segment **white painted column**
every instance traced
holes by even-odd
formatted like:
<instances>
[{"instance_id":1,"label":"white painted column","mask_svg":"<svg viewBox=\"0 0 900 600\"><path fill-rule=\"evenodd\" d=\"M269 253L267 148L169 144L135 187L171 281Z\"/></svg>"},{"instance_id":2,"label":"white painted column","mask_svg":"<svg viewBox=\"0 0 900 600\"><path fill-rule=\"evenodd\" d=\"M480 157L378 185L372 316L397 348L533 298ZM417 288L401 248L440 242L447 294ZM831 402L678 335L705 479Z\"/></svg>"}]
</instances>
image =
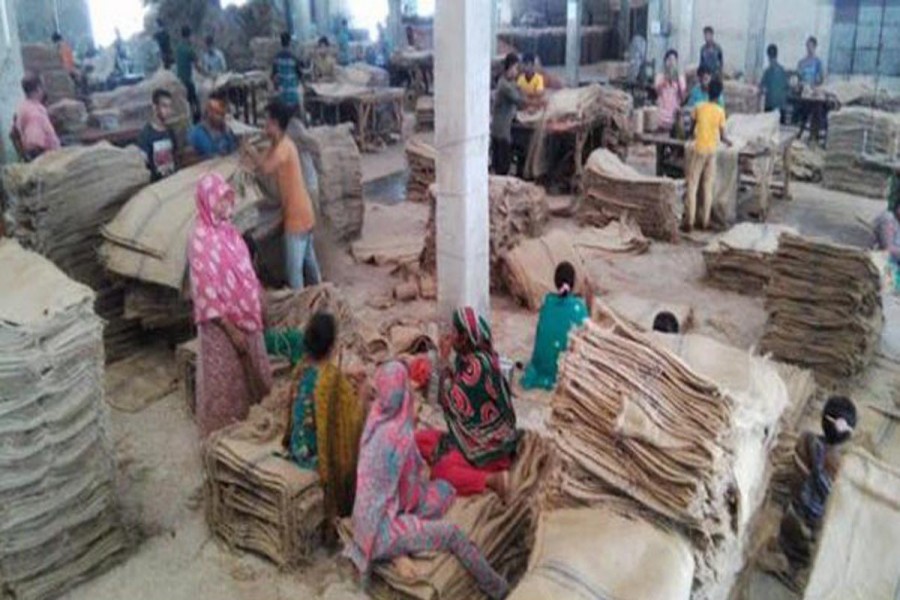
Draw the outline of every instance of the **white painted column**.
<instances>
[{"instance_id":1,"label":"white painted column","mask_svg":"<svg viewBox=\"0 0 900 600\"><path fill-rule=\"evenodd\" d=\"M453 310L461 306L472 306L486 317L490 312L488 168L490 94L490 21L484 13L484 0L437 0L435 19L435 138L437 154L437 270L439 303L442 317L448 318Z\"/></svg>"},{"instance_id":2,"label":"white painted column","mask_svg":"<svg viewBox=\"0 0 900 600\"><path fill-rule=\"evenodd\" d=\"M499 18L500 4L499 0L487 0L489 5L491 22L490 41L490 53L492 60L497 54L497 37L499 25Z\"/></svg>"},{"instance_id":3,"label":"white painted column","mask_svg":"<svg viewBox=\"0 0 900 600\"><path fill-rule=\"evenodd\" d=\"M402 0L389 0L389 11L386 30L394 49L397 50L403 50L407 45L407 40L402 23Z\"/></svg>"},{"instance_id":4,"label":"white painted column","mask_svg":"<svg viewBox=\"0 0 900 600\"><path fill-rule=\"evenodd\" d=\"M293 4L294 32L297 39L302 42L307 40L310 36L312 28L310 0L292 0Z\"/></svg>"},{"instance_id":5,"label":"white painted column","mask_svg":"<svg viewBox=\"0 0 900 600\"><path fill-rule=\"evenodd\" d=\"M581 57L581 24L583 0L567 0L567 21L566 44L566 77L568 85L572 87L577 87L579 83L579 72Z\"/></svg>"}]
</instances>

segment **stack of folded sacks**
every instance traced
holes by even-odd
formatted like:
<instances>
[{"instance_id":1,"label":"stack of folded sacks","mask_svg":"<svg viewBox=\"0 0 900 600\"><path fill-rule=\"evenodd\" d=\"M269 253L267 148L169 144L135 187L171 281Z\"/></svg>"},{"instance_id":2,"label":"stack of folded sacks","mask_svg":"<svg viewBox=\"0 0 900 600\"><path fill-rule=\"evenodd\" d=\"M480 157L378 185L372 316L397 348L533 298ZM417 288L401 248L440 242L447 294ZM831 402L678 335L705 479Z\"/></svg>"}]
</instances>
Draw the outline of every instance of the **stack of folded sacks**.
<instances>
[{"instance_id":1,"label":"stack of folded sacks","mask_svg":"<svg viewBox=\"0 0 900 600\"><path fill-rule=\"evenodd\" d=\"M732 527L737 515L733 504L737 489L733 468L732 445L734 400L706 378L698 375L672 354L618 321L609 328L590 323L570 336L569 349L561 365L559 381L552 408L550 427L561 464L548 484L548 505L558 507L576 504L594 505L616 499L616 505L635 516L660 521L681 531L696 544L698 579L708 580L715 571L713 556L723 541L733 535Z\"/></svg>"},{"instance_id":2,"label":"stack of folded sacks","mask_svg":"<svg viewBox=\"0 0 900 600\"><path fill-rule=\"evenodd\" d=\"M3 183L13 224L10 233L25 246L49 258L70 277L93 288L97 293L96 311L108 322L105 332L107 359L114 360L128 354L133 348L140 324L125 318L124 293L121 285L111 280L104 271L95 251L101 240L100 230L135 192L148 183L150 176L143 155L135 148L118 149L104 142L90 146L71 147L45 154L30 163L14 165L3 171Z\"/></svg>"},{"instance_id":3,"label":"stack of folded sacks","mask_svg":"<svg viewBox=\"0 0 900 600\"><path fill-rule=\"evenodd\" d=\"M782 360L810 368L820 375L833 378L849 377L862 371L871 359L879 345L884 322L882 307L880 274L867 251L785 233L780 237L778 250L772 262L773 276L766 290L767 325L760 347Z\"/></svg>"},{"instance_id":4,"label":"stack of folded sacks","mask_svg":"<svg viewBox=\"0 0 900 600\"><path fill-rule=\"evenodd\" d=\"M490 258L491 289L498 290L503 288L502 260L505 254L517 246L522 240L541 236L549 219L549 205L543 188L515 177L501 176L491 176L489 180ZM425 248L422 255L422 265L426 272L432 273L436 272L436 227L437 203L435 195L431 194L431 213L426 232Z\"/></svg>"},{"instance_id":5,"label":"stack of folded sacks","mask_svg":"<svg viewBox=\"0 0 900 600\"><path fill-rule=\"evenodd\" d=\"M93 309L94 294L89 288L70 279L43 257L25 250L13 239L0 240L0 289L4 289L0 312L0 414L3 424L0 430L0 541L0 588L5 596L28 600L59 596L78 581L94 575L124 557L128 542L122 524L115 483L115 468L104 400L102 322Z\"/></svg>"},{"instance_id":6,"label":"stack of folded sacks","mask_svg":"<svg viewBox=\"0 0 900 600\"><path fill-rule=\"evenodd\" d=\"M416 126L416 131L434 131L435 117L434 98L431 96L422 96L417 99L415 108Z\"/></svg>"},{"instance_id":7,"label":"stack of folded sacks","mask_svg":"<svg viewBox=\"0 0 900 600\"><path fill-rule=\"evenodd\" d=\"M727 593L744 564L753 522L762 504L772 470L768 456L777 439L779 423L794 400L777 367L769 361L703 336L641 335L610 313L603 326L591 323L571 336L570 348L563 361L550 425L562 465L547 487L549 507L605 504L628 516L658 522L681 533L691 543L696 562L695 598L727 597Z\"/></svg>"},{"instance_id":8,"label":"stack of folded sacks","mask_svg":"<svg viewBox=\"0 0 900 600\"><path fill-rule=\"evenodd\" d=\"M584 174L584 191L576 215L578 222L583 225L603 226L627 213L634 217L644 235L655 239L670 241L677 239L678 229L683 213L683 181L661 177L652 177L643 175L621 161L618 156L605 149L598 149L591 154L586 164Z\"/></svg>"},{"instance_id":9,"label":"stack of folded sacks","mask_svg":"<svg viewBox=\"0 0 900 600\"><path fill-rule=\"evenodd\" d=\"M436 153L431 136L427 138L419 136L414 136L407 141L405 149L409 173L409 178L407 186L407 197L408 201L424 203L429 200L429 187L436 182Z\"/></svg>"},{"instance_id":10,"label":"stack of folded sacks","mask_svg":"<svg viewBox=\"0 0 900 600\"><path fill-rule=\"evenodd\" d=\"M522 436L514 465L511 471L511 491L506 505L493 493L455 500L444 520L457 525L463 532L483 553L490 564L510 581L514 581L525 569L530 548L533 543L537 512L536 497L540 483L546 477L550 461L549 444L534 433L527 432ZM414 581L402 577L390 562L378 564L375 568L375 592L377 596L410 598L420 600L465 600L483 597L474 580L452 554L441 552L413 556L419 578ZM339 535L345 544L353 537L350 520L343 520L339 527Z\"/></svg>"},{"instance_id":11,"label":"stack of folded sacks","mask_svg":"<svg viewBox=\"0 0 900 600\"><path fill-rule=\"evenodd\" d=\"M861 107L845 107L829 116L828 140L823 175L823 184L829 188L872 198L886 198L890 187L890 172L884 169L868 166L860 160L863 154L895 158L900 148L900 115Z\"/></svg>"},{"instance_id":12,"label":"stack of folded sacks","mask_svg":"<svg viewBox=\"0 0 900 600\"><path fill-rule=\"evenodd\" d=\"M317 472L303 469L283 456L284 450L281 443L284 427L279 418L283 411L270 411L258 406L246 421L214 433L206 442L204 456L208 495L207 518L211 530L231 546L262 554L281 567L293 567L305 560L321 545L322 526L324 521L324 500Z\"/></svg>"},{"instance_id":13,"label":"stack of folded sacks","mask_svg":"<svg viewBox=\"0 0 900 600\"><path fill-rule=\"evenodd\" d=\"M48 111L50 118L55 130L59 135L74 134L80 133L87 128L88 118L87 108L84 103L78 100L70 99L63 99L49 106Z\"/></svg>"},{"instance_id":14,"label":"stack of folded sacks","mask_svg":"<svg viewBox=\"0 0 900 600\"><path fill-rule=\"evenodd\" d=\"M295 140L300 148L311 156L316 171L318 187L318 214L322 215L323 224L338 240L345 241L358 238L362 230L365 212L363 194L361 156L357 145L352 134L352 124L344 124L336 126L323 126L306 129L299 131Z\"/></svg>"},{"instance_id":15,"label":"stack of folded sacks","mask_svg":"<svg viewBox=\"0 0 900 600\"><path fill-rule=\"evenodd\" d=\"M725 80L723 93L726 104L725 108L728 115L737 114L753 114L761 112L761 106L758 86L734 80Z\"/></svg>"},{"instance_id":16,"label":"stack of folded sacks","mask_svg":"<svg viewBox=\"0 0 900 600\"><path fill-rule=\"evenodd\" d=\"M770 280L772 272L771 264L778 247L779 236L783 233L797 234L795 230L787 226L750 223L741 223L713 239L702 252L706 267L707 280L716 287L748 295L761 294Z\"/></svg>"},{"instance_id":17,"label":"stack of folded sacks","mask_svg":"<svg viewBox=\"0 0 900 600\"><path fill-rule=\"evenodd\" d=\"M53 44L32 43L21 46L23 66L26 72L38 74L41 78L46 92L49 104L54 104L63 99L76 97L76 91L73 79L65 69L58 50Z\"/></svg>"}]
</instances>

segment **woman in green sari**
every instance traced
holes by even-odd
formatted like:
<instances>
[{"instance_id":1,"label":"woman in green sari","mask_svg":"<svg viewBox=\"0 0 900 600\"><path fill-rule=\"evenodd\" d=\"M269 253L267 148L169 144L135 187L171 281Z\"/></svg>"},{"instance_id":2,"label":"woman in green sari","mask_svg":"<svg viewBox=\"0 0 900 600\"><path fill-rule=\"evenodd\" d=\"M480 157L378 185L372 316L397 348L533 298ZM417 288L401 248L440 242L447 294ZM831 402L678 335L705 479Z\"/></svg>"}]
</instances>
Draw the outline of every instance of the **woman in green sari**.
<instances>
[{"instance_id":1,"label":"woman in green sari","mask_svg":"<svg viewBox=\"0 0 900 600\"><path fill-rule=\"evenodd\" d=\"M559 355L566 349L571 328L581 325L589 316L585 301L573 293L576 275L573 265L568 262L562 262L557 266L554 277L557 292L548 293L540 310L535 341L532 357L520 382L523 389L537 389L554 390L557 381Z\"/></svg>"},{"instance_id":2,"label":"woman in green sari","mask_svg":"<svg viewBox=\"0 0 900 600\"><path fill-rule=\"evenodd\" d=\"M331 360L337 334L335 319L331 314L317 313L310 320L303 334L304 355L297 366L288 423L284 444L291 459L304 469L317 470L324 490L326 519L349 516L353 509L359 441L364 420L364 414L355 386Z\"/></svg>"}]
</instances>

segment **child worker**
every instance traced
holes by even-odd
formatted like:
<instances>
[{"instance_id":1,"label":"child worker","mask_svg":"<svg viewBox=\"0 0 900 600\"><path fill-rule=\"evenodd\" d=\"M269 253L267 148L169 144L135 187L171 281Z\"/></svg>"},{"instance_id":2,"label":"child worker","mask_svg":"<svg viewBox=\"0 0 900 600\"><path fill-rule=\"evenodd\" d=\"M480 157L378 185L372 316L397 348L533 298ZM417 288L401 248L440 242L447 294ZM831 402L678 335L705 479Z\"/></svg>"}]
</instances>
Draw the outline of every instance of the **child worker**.
<instances>
[{"instance_id":1,"label":"child worker","mask_svg":"<svg viewBox=\"0 0 900 600\"><path fill-rule=\"evenodd\" d=\"M709 83L709 100L696 105L692 112L692 124L693 151L688 153L686 214L685 230L689 232L695 225L697 214L697 199L700 182L703 186L703 205L700 214L700 224L703 229L709 229L716 178L716 155L720 141L730 147L732 143L726 135L726 113L719 103L723 88L722 83L716 79Z\"/></svg>"}]
</instances>

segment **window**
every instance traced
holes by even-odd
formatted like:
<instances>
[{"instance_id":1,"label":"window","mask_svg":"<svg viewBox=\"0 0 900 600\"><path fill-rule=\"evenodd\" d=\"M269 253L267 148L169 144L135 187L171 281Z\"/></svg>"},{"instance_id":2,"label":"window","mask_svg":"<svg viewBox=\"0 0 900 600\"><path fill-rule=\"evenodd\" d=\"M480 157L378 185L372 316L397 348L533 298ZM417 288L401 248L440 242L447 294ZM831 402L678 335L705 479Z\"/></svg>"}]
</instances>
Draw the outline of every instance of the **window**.
<instances>
[{"instance_id":1,"label":"window","mask_svg":"<svg viewBox=\"0 0 900 600\"><path fill-rule=\"evenodd\" d=\"M900 76L900 0L836 0L830 52L829 71L834 74L844 74Z\"/></svg>"}]
</instances>

